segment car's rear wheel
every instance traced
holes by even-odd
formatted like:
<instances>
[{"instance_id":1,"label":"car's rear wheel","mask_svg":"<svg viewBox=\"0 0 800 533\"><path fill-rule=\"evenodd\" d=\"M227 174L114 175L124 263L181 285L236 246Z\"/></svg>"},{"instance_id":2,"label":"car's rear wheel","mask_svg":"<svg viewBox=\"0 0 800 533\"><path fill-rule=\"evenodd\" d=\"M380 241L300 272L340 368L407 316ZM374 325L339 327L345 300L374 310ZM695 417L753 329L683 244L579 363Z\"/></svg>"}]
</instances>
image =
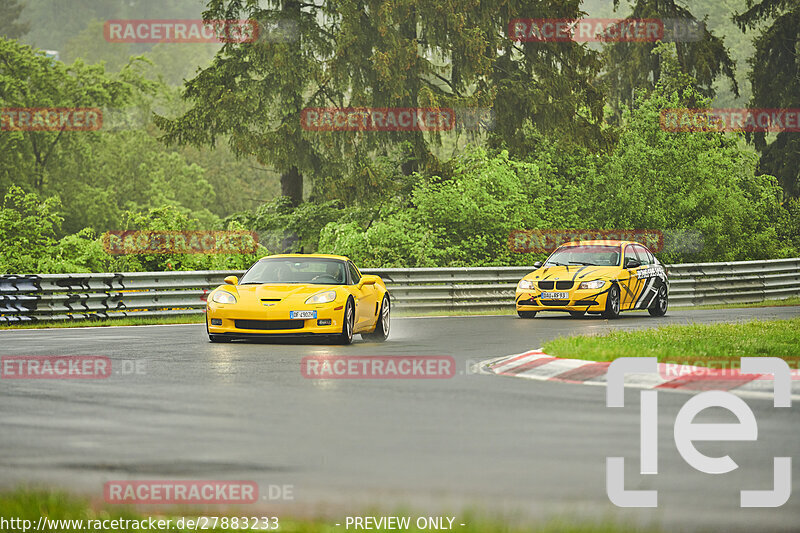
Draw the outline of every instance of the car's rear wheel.
<instances>
[{"instance_id":1,"label":"car's rear wheel","mask_svg":"<svg viewBox=\"0 0 800 533\"><path fill-rule=\"evenodd\" d=\"M354 326L355 316L354 305L352 299L348 299L343 312L343 321L342 332L337 337L340 343L344 345L348 345L352 343Z\"/></svg>"},{"instance_id":2,"label":"car's rear wheel","mask_svg":"<svg viewBox=\"0 0 800 533\"><path fill-rule=\"evenodd\" d=\"M390 327L390 300L388 294L385 294L382 301L379 311L377 321L374 332L362 334L362 338L375 341L382 342L388 338Z\"/></svg>"},{"instance_id":3,"label":"car's rear wheel","mask_svg":"<svg viewBox=\"0 0 800 533\"><path fill-rule=\"evenodd\" d=\"M613 285L609 290L606 302L606 307L602 317L609 319L619 318L620 312L620 291L618 285Z\"/></svg>"},{"instance_id":4,"label":"car's rear wheel","mask_svg":"<svg viewBox=\"0 0 800 533\"><path fill-rule=\"evenodd\" d=\"M520 311L518 310L517 312L519 316L519 317L527 319L534 318L538 312L534 311Z\"/></svg>"},{"instance_id":5,"label":"car's rear wheel","mask_svg":"<svg viewBox=\"0 0 800 533\"><path fill-rule=\"evenodd\" d=\"M582 317L584 316L586 312L584 311L569 311L569 314L573 317L577 318Z\"/></svg>"},{"instance_id":6,"label":"car's rear wheel","mask_svg":"<svg viewBox=\"0 0 800 533\"><path fill-rule=\"evenodd\" d=\"M648 309L649 314L654 317L664 316L666 313L668 305L668 296L666 286L662 285L656 297Z\"/></svg>"}]
</instances>

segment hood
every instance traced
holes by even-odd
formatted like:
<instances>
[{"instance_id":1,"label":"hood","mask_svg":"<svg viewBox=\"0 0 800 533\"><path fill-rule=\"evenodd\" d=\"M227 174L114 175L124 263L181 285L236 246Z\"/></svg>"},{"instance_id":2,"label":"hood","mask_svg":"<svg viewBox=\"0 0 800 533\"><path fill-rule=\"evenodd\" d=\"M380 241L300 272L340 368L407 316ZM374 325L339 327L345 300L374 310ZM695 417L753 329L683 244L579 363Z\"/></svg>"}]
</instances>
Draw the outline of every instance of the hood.
<instances>
[{"instance_id":1,"label":"hood","mask_svg":"<svg viewBox=\"0 0 800 533\"><path fill-rule=\"evenodd\" d=\"M315 294L329 290L335 289L339 286L333 285L282 284L263 284L259 285L239 285L235 286L235 291L239 297L239 301L243 303L251 303L258 304L262 300L274 300L278 301L289 300L299 300L304 301L309 297ZM234 288L229 286L228 290Z\"/></svg>"},{"instance_id":2,"label":"hood","mask_svg":"<svg viewBox=\"0 0 800 533\"><path fill-rule=\"evenodd\" d=\"M593 266L571 265L569 266L562 266L542 267L526 275L523 279L536 281L541 280L571 280L577 282L594 280L599 279L616 279L621 267L617 266Z\"/></svg>"}]
</instances>

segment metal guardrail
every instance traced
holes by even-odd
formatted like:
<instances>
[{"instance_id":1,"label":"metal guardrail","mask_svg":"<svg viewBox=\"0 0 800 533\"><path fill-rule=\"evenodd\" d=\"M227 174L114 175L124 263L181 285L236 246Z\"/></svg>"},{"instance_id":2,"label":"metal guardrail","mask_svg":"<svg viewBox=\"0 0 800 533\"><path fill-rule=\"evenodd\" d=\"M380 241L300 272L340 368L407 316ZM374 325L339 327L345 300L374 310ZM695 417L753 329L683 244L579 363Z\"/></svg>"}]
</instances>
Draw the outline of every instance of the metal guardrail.
<instances>
[{"instance_id":1,"label":"metal guardrail","mask_svg":"<svg viewBox=\"0 0 800 533\"><path fill-rule=\"evenodd\" d=\"M33 321L95 318L140 317L203 313L206 295L229 275L241 275L243 271L188 271L170 272L34 275L0 275L0 324ZM364 269L363 273L378 274L387 283L396 309L427 311L487 310L512 307L516 283L534 267L473 267L469 268L409 268ZM779 260L666 265L670 279L670 306L678 307L709 304L746 303L800 296L800 258Z\"/></svg>"}]
</instances>

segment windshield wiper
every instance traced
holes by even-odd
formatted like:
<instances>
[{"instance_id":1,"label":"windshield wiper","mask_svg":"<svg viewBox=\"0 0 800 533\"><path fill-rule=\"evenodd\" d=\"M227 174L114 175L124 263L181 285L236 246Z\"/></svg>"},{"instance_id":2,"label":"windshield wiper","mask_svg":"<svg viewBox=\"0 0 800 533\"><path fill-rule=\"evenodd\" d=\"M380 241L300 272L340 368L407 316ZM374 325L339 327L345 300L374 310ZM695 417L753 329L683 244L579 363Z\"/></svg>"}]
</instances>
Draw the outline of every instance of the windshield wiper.
<instances>
[{"instance_id":1,"label":"windshield wiper","mask_svg":"<svg viewBox=\"0 0 800 533\"><path fill-rule=\"evenodd\" d=\"M586 266L597 266L596 264L578 261L571 261L570 264L578 264Z\"/></svg>"},{"instance_id":2,"label":"windshield wiper","mask_svg":"<svg viewBox=\"0 0 800 533\"><path fill-rule=\"evenodd\" d=\"M551 262L553 263L547 263L543 266L569 266L566 264L564 264L556 262Z\"/></svg>"}]
</instances>

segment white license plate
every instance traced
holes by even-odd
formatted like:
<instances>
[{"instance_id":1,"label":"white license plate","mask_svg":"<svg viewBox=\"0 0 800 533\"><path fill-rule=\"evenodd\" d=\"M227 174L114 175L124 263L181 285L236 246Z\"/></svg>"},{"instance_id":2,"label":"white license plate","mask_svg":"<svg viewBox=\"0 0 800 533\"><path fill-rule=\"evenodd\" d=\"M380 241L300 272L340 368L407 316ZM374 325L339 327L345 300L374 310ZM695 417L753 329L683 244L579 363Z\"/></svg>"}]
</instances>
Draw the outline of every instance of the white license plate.
<instances>
[{"instance_id":1,"label":"white license plate","mask_svg":"<svg viewBox=\"0 0 800 533\"><path fill-rule=\"evenodd\" d=\"M317 316L317 310L307 310L305 311L290 311L290 319L315 319Z\"/></svg>"},{"instance_id":2,"label":"white license plate","mask_svg":"<svg viewBox=\"0 0 800 533\"><path fill-rule=\"evenodd\" d=\"M542 292L540 298L547 300L562 300L569 299L569 292Z\"/></svg>"}]
</instances>

